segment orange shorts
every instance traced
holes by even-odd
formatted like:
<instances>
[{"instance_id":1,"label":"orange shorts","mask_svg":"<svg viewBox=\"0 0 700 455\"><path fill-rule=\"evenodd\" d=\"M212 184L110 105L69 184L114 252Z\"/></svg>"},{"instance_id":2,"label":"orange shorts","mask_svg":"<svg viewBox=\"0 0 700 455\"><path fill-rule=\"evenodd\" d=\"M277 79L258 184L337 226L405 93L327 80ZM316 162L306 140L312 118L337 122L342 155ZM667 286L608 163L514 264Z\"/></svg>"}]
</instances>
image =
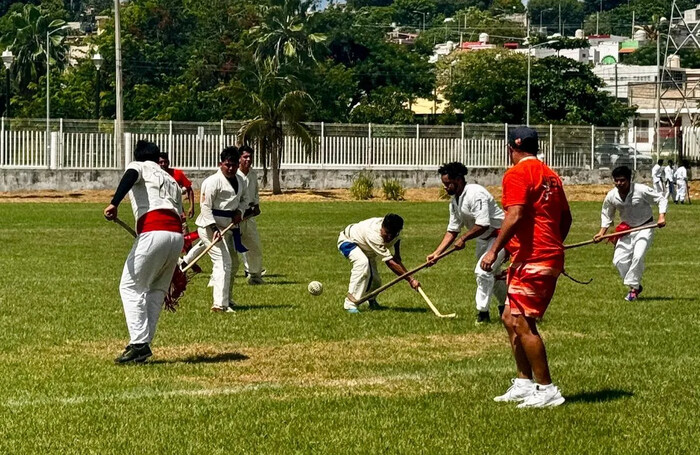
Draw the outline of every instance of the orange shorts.
<instances>
[{"instance_id":1,"label":"orange shorts","mask_svg":"<svg viewBox=\"0 0 700 455\"><path fill-rule=\"evenodd\" d=\"M563 269L564 261L562 257L533 262L512 264L508 270L507 293L511 314L516 315L522 314L528 317L538 318L543 316L553 296L556 286L557 280Z\"/></svg>"}]
</instances>

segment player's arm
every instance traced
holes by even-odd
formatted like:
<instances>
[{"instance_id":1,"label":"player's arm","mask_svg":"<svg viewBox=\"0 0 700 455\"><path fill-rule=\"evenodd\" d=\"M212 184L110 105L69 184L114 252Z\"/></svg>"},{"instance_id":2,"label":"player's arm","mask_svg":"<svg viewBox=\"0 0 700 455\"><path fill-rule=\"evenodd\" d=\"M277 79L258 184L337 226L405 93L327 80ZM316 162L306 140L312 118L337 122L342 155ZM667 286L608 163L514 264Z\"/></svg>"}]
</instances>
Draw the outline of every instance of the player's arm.
<instances>
[{"instance_id":1,"label":"player's arm","mask_svg":"<svg viewBox=\"0 0 700 455\"><path fill-rule=\"evenodd\" d=\"M668 203L667 199L660 193L650 188L644 192L644 199L651 205L658 205L659 216L657 222L658 227L661 228L665 227L666 223L665 215L667 211Z\"/></svg>"},{"instance_id":2,"label":"player's arm","mask_svg":"<svg viewBox=\"0 0 700 455\"><path fill-rule=\"evenodd\" d=\"M598 233L594 235L593 240L597 243L601 241L603 236L605 235L609 228L613 223L614 216L615 212L615 207L606 195L601 212L601 227Z\"/></svg>"},{"instance_id":3,"label":"player's arm","mask_svg":"<svg viewBox=\"0 0 700 455\"><path fill-rule=\"evenodd\" d=\"M445 251L447 247L451 245L460 233L457 231L450 231L448 230L445 234L441 242L436 249L432 253L427 256L426 261L435 264L437 261L437 257Z\"/></svg>"},{"instance_id":4,"label":"player's arm","mask_svg":"<svg viewBox=\"0 0 700 455\"><path fill-rule=\"evenodd\" d=\"M525 216L525 205L513 205L508 207L500 232L489 251L484 255L481 264L481 268L486 271L491 271L493 263L494 263L498 254L515 234L518 226L521 221Z\"/></svg>"},{"instance_id":5,"label":"player's arm","mask_svg":"<svg viewBox=\"0 0 700 455\"><path fill-rule=\"evenodd\" d=\"M393 257L385 262L388 267L398 276L400 276L408 272L408 271L400 260L400 258ZM420 284L416 279L411 276L405 278L413 289L417 289L420 285Z\"/></svg>"},{"instance_id":6,"label":"player's arm","mask_svg":"<svg viewBox=\"0 0 700 455\"><path fill-rule=\"evenodd\" d=\"M488 231L490 227L489 225L482 225L476 224L461 237L456 240L454 246L457 249L464 249L466 241L479 237Z\"/></svg>"},{"instance_id":7,"label":"player's arm","mask_svg":"<svg viewBox=\"0 0 700 455\"><path fill-rule=\"evenodd\" d=\"M195 213L195 195L193 190L191 186L189 186L185 188L187 198L190 204L188 209L187 216L189 218L193 218Z\"/></svg>"},{"instance_id":8,"label":"player's arm","mask_svg":"<svg viewBox=\"0 0 700 455\"><path fill-rule=\"evenodd\" d=\"M111 221L117 218L118 214L118 206L134 185L138 181L139 173L136 169L127 169L122 178L109 205L104 210L104 215L107 220Z\"/></svg>"}]
</instances>

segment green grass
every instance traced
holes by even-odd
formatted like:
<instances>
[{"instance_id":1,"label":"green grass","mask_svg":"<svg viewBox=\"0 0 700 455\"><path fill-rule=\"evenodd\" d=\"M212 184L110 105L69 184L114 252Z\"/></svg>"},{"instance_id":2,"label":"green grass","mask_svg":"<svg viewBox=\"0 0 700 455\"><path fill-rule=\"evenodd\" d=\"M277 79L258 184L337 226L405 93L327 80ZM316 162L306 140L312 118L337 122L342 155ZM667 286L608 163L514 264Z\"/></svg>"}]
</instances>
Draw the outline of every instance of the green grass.
<instances>
[{"instance_id":1,"label":"green grass","mask_svg":"<svg viewBox=\"0 0 700 455\"><path fill-rule=\"evenodd\" d=\"M161 315L151 364L124 368L111 363L128 340L117 287L122 266L132 242L127 233L101 219L102 204L1 204L3 252L0 265L0 453L122 454L171 453L214 454L247 453L573 453L697 453L699 389L697 385L700 302L695 281L700 272L696 259L700 229L697 206L671 206L668 228L658 231L647 260L642 300L632 304L622 300L626 291L611 263L612 247L602 244L570 251L566 270L575 277L595 280L586 287L561 278L554 300L541 326L548 350L553 376L568 401L562 408L522 411L491 400L506 389L515 370L504 332L498 323L480 329L473 326L473 245L417 276L442 312L458 312L458 320L435 319L417 294L402 282L379 299L388 309L352 316L342 312L342 297L346 291L350 265L335 249L337 234L346 224L393 211L407 219L402 250L407 267L419 265L442 237L447 221L447 203L266 203L259 221L269 284L253 288L237 278L233 296L244 308L232 315L210 313L211 296L205 275L193 279L177 313ZM598 229L600 204L575 202L571 243L586 240ZM324 294L312 298L305 289L311 279L324 283ZM382 270L386 282L391 278L389 270Z\"/></svg>"}]
</instances>

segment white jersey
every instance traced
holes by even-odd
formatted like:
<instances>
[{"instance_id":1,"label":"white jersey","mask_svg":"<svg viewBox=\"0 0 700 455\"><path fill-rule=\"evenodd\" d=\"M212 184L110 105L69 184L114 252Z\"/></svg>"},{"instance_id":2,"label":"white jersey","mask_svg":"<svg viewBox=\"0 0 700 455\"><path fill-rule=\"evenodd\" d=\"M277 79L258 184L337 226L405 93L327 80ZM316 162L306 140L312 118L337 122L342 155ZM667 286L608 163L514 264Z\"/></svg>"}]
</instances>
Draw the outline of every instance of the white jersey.
<instances>
[{"instance_id":1,"label":"white jersey","mask_svg":"<svg viewBox=\"0 0 700 455\"><path fill-rule=\"evenodd\" d=\"M483 186L476 184L467 184L460 196L453 196L449 205L450 216L447 230L451 232L459 232L462 227L469 230L476 225L490 227L487 231L478 238L485 239L490 237L495 229L499 229L505 216L503 210L499 207L491 194Z\"/></svg>"},{"instance_id":2,"label":"white jersey","mask_svg":"<svg viewBox=\"0 0 700 455\"><path fill-rule=\"evenodd\" d=\"M651 173L652 177L652 181L653 183L657 183L661 181L663 177L664 171L663 173L663 168L658 164L656 164L652 169Z\"/></svg>"},{"instance_id":3,"label":"white jersey","mask_svg":"<svg viewBox=\"0 0 700 455\"><path fill-rule=\"evenodd\" d=\"M382 217L368 219L348 226L340 233L339 243L348 242L356 244L365 254L369 258L379 257L385 262L392 259L393 255L390 250L399 240L401 236L398 236L386 244L381 236L381 230L383 219Z\"/></svg>"},{"instance_id":4,"label":"white jersey","mask_svg":"<svg viewBox=\"0 0 700 455\"><path fill-rule=\"evenodd\" d=\"M240 169L237 171L237 175L242 179L246 187L246 191L248 202L246 207L252 207L259 204L259 192L257 176L256 172L251 168L246 176Z\"/></svg>"},{"instance_id":5,"label":"white jersey","mask_svg":"<svg viewBox=\"0 0 700 455\"><path fill-rule=\"evenodd\" d=\"M179 216L183 212L182 203L182 195L178 184L168 173L162 170L158 164L152 161L133 161L127 166L127 170L132 169L138 172L138 178L134 185L129 192L129 195L135 220L138 221L142 216L151 211L158 210L172 210Z\"/></svg>"},{"instance_id":6,"label":"white jersey","mask_svg":"<svg viewBox=\"0 0 700 455\"><path fill-rule=\"evenodd\" d=\"M203 181L200 191L201 195L200 200L200 213L195 222L197 226L204 228L215 223L219 228L223 228L229 225L234 211L239 210L242 214L247 207L247 203L246 186L242 179L237 174L235 177L238 183L238 192L236 192L233 186L223 174L220 169L216 174L210 176Z\"/></svg>"},{"instance_id":7,"label":"white jersey","mask_svg":"<svg viewBox=\"0 0 700 455\"><path fill-rule=\"evenodd\" d=\"M666 198L660 193L645 185L637 183L631 183L630 191L624 201L620 198L619 191L615 188L609 191L604 201L601 214L601 226L606 228L611 226L613 223L615 212L619 211L621 221L632 227L637 227L643 225L653 218L652 204L658 205L660 214L666 213L668 203Z\"/></svg>"},{"instance_id":8,"label":"white jersey","mask_svg":"<svg viewBox=\"0 0 700 455\"><path fill-rule=\"evenodd\" d=\"M664 167L664 175L665 181L672 181L674 172L671 166L669 165L668 165Z\"/></svg>"},{"instance_id":9,"label":"white jersey","mask_svg":"<svg viewBox=\"0 0 700 455\"><path fill-rule=\"evenodd\" d=\"M687 180L687 172L684 166L679 166L674 173L674 177L676 181L683 181Z\"/></svg>"}]
</instances>

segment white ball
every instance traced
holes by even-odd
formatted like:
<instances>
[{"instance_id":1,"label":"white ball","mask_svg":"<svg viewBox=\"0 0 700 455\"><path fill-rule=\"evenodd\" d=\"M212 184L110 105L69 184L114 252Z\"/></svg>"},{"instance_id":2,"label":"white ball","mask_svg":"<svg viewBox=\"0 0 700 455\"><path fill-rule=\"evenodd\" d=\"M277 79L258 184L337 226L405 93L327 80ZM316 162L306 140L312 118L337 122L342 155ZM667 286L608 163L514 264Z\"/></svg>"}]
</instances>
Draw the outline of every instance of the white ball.
<instances>
[{"instance_id":1,"label":"white ball","mask_svg":"<svg viewBox=\"0 0 700 455\"><path fill-rule=\"evenodd\" d=\"M309 293L315 296L316 296L320 295L323 291L323 286L321 282L317 281L311 281L308 285L308 289Z\"/></svg>"}]
</instances>

